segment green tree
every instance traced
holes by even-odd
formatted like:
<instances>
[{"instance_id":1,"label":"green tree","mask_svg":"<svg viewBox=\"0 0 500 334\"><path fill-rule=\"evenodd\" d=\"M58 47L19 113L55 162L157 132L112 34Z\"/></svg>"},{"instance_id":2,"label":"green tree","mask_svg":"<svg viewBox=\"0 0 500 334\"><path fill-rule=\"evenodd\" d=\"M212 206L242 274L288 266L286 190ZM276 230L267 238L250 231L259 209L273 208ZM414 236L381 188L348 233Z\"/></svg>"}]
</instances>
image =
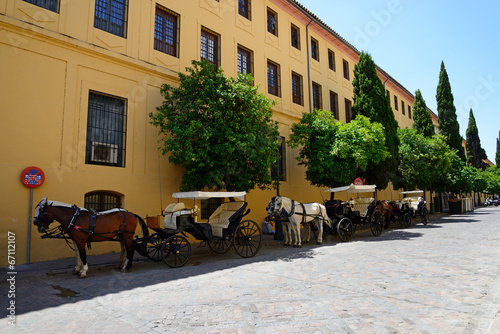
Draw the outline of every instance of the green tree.
<instances>
[{"instance_id":1,"label":"green tree","mask_svg":"<svg viewBox=\"0 0 500 334\"><path fill-rule=\"evenodd\" d=\"M457 120L456 109L454 105L454 100L447 72L443 62L442 61L439 79L439 83L437 89L436 99L437 99L438 120L440 133L445 136L447 144L452 148L456 150L458 155L463 162L465 162L465 155L462 143L462 138L459 132L459 124Z\"/></svg>"},{"instance_id":2,"label":"green tree","mask_svg":"<svg viewBox=\"0 0 500 334\"><path fill-rule=\"evenodd\" d=\"M335 121L334 117L331 112L320 110L315 110L311 113L305 113L299 123L293 124L289 142L291 147L300 147L298 159L299 165L306 166L306 179L316 186L336 187L351 184L356 177L356 169L364 170L373 163L377 163L387 158L389 154L384 144L383 128L380 124L371 122L368 118L361 116L346 124Z\"/></svg>"},{"instance_id":3,"label":"green tree","mask_svg":"<svg viewBox=\"0 0 500 334\"><path fill-rule=\"evenodd\" d=\"M434 125L432 121L431 116L428 110L420 90L416 90L415 97L413 107L413 120L414 118L413 128L417 130L417 132L427 137L431 137L435 134Z\"/></svg>"},{"instance_id":4,"label":"green tree","mask_svg":"<svg viewBox=\"0 0 500 334\"><path fill-rule=\"evenodd\" d=\"M248 191L257 187L264 189L271 187L272 182L269 170L276 159L278 129L275 122L271 120L273 102L257 91L257 87L252 86L252 77L240 75L235 79L225 77L222 69L216 70L214 66L205 61L201 63L192 61L193 68L186 68L187 74L179 73L180 83L179 87L174 87L167 84L162 85L161 91L164 101L155 114L150 113L151 123L159 128L159 132L164 135L161 139L163 155L169 153L169 161L184 168L180 187L182 191L199 190L204 188Z\"/></svg>"},{"instance_id":5,"label":"green tree","mask_svg":"<svg viewBox=\"0 0 500 334\"><path fill-rule=\"evenodd\" d=\"M398 164L398 153L399 141L397 133L398 125L386 94L383 84L377 74L376 66L370 55L364 52L360 54L359 61L355 66L353 83L354 103L352 107L353 120L359 115L367 116L373 122L379 123L384 127L385 139L385 144L391 156L382 162L370 164L365 171L360 173L368 184L376 184L379 189L385 189L389 183L388 175L396 175Z\"/></svg>"},{"instance_id":6,"label":"green tree","mask_svg":"<svg viewBox=\"0 0 500 334\"><path fill-rule=\"evenodd\" d=\"M466 133L466 145L467 159L467 163L472 166L479 169L485 169L487 164L483 161L488 158L485 151L481 146L478 130L475 119L472 109L470 111L468 126Z\"/></svg>"}]
</instances>

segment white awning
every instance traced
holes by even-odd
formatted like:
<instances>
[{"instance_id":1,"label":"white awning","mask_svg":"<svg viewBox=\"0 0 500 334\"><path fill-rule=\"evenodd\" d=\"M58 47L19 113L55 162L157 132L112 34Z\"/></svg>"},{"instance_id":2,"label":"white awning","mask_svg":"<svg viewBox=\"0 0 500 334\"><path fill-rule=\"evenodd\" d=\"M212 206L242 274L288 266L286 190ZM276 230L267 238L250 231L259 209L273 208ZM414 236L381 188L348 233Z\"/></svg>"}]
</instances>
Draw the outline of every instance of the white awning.
<instances>
[{"instance_id":1,"label":"white awning","mask_svg":"<svg viewBox=\"0 0 500 334\"><path fill-rule=\"evenodd\" d=\"M413 191L405 191L398 193L403 195L412 194L423 194L423 191L421 190L417 190Z\"/></svg>"},{"instance_id":2,"label":"white awning","mask_svg":"<svg viewBox=\"0 0 500 334\"><path fill-rule=\"evenodd\" d=\"M376 188L376 185L357 185L351 184L350 186L346 186L334 188L327 189L326 191L329 192L341 192L345 191L348 193L366 193L371 192L371 193L375 192Z\"/></svg>"},{"instance_id":3,"label":"white awning","mask_svg":"<svg viewBox=\"0 0 500 334\"><path fill-rule=\"evenodd\" d=\"M246 194L246 191L240 192L219 192L199 191L194 191L190 192L177 192L172 194L172 197L177 198L201 199L218 198L223 198L234 197L239 199L243 201Z\"/></svg>"}]
</instances>

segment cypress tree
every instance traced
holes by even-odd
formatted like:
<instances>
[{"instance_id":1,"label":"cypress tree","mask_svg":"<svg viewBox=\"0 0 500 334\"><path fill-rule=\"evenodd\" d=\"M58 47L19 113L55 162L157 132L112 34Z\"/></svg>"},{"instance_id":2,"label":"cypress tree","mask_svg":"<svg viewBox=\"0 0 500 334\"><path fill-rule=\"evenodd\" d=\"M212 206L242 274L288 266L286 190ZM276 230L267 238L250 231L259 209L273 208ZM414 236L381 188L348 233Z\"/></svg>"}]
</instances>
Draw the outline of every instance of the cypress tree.
<instances>
[{"instance_id":1,"label":"cypress tree","mask_svg":"<svg viewBox=\"0 0 500 334\"><path fill-rule=\"evenodd\" d=\"M413 120L414 118L413 128L420 134L426 137L431 137L435 134L434 129L434 125L432 122L431 116L428 110L420 90L417 90L415 94L415 98L413 106Z\"/></svg>"},{"instance_id":2,"label":"cypress tree","mask_svg":"<svg viewBox=\"0 0 500 334\"><path fill-rule=\"evenodd\" d=\"M395 175L398 167L398 156L399 139L397 133L398 125L382 82L378 76L375 64L372 58L368 53L362 52L354 69L353 89L354 97L354 103L352 107L352 113L353 119L358 115L362 115L367 117L373 122L377 122L383 125L385 132L386 146L391 156L387 159L377 164L371 165L361 176L365 178L365 182L369 184L376 184L379 189L385 189L389 181L386 175Z\"/></svg>"},{"instance_id":3,"label":"cypress tree","mask_svg":"<svg viewBox=\"0 0 500 334\"><path fill-rule=\"evenodd\" d=\"M439 78L439 82L436 95L438 115L439 129L441 134L444 135L447 143L451 149L456 149L461 160L465 162L465 155L462 143L462 138L459 132L459 124L457 120L456 109L454 105L454 100L448 76L443 61L442 63Z\"/></svg>"},{"instance_id":4,"label":"cypress tree","mask_svg":"<svg viewBox=\"0 0 500 334\"><path fill-rule=\"evenodd\" d=\"M486 152L481 146L480 140L476 123L474 115L472 109L470 109L469 119L468 126L466 133L466 146L467 160L467 164L479 169L479 168L485 170L486 166L483 160L487 158Z\"/></svg>"}]
</instances>

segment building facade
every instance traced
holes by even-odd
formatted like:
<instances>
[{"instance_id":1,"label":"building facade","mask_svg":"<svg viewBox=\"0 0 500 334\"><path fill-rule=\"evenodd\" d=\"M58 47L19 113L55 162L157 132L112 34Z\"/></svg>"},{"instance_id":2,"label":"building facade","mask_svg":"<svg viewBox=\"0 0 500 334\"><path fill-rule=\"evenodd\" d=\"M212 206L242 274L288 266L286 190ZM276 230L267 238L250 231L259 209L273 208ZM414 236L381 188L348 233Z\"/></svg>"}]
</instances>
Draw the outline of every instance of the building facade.
<instances>
[{"instance_id":1,"label":"building facade","mask_svg":"<svg viewBox=\"0 0 500 334\"><path fill-rule=\"evenodd\" d=\"M45 172L45 184L33 190L33 209L42 197L101 210L118 205L142 216L158 215L167 204L174 201L170 194L179 190L182 169L168 163L168 157L159 154L159 131L149 123L149 113L162 103L160 88L163 83L178 84L178 74L191 65L191 61L205 59L224 69L225 75L235 77L239 71L251 73L263 93L277 102L273 110L283 142L289 138L292 125L313 108L329 110L341 121L349 121L353 101L352 78L359 51L295 0L141 0L0 0L0 130L2 190L0 194L0 234L16 233L16 263L26 263L28 235L31 228L31 262L75 256L62 240L41 240L35 228L28 226L30 190L20 182L20 171L29 166L37 166ZM299 201L322 201L327 198L325 190L311 186L304 176L305 170L295 162L298 152L282 145L282 171L287 171L280 187L281 194ZM400 127L412 126L413 95L379 67L379 74ZM246 197L252 210L250 218L262 223L267 202L277 191L252 190ZM90 254L118 251L118 245L94 244ZM390 188L378 194L379 198L397 199ZM7 265L7 251L0 254L0 265Z\"/></svg>"}]
</instances>

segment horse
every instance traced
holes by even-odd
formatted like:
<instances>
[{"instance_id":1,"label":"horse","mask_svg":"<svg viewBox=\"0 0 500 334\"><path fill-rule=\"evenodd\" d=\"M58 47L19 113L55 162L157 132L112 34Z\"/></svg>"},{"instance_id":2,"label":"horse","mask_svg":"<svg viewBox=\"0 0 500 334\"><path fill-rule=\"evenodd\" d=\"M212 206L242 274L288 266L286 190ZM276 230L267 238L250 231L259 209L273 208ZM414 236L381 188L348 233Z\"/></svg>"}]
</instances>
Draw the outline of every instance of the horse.
<instances>
[{"instance_id":1,"label":"horse","mask_svg":"<svg viewBox=\"0 0 500 334\"><path fill-rule=\"evenodd\" d=\"M390 224L391 218L393 218L393 211L397 208L394 206L398 205L394 202L390 202L386 200L380 200L382 201L377 201L375 209L377 209L381 211L385 221L386 222L384 228L386 229L388 228Z\"/></svg>"},{"instance_id":2,"label":"horse","mask_svg":"<svg viewBox=\"0 0 500 334\"><path fill-rule=\"evenodd\" d=\"M139 221L146 237L150 234L143 219L139 216L125 210L117 208L95 214L86 209L65 203L53 201L49 201L46 196L37 204L33 224L37 226L40 233L46 233L49 225L55 220L59 222L64 234L67 234L74 243L76 256L76 265L72 274L78 274L79 278L86 278L88 269L86 254L85 243L90 248L91 242L114 241L119 241L121 246L121 252L117 268L124 272L131 268L134 251L133 236Z\"/></svg>"},{"instance_id":3,"label":"horse","mask_svg":"<svg viewBox=\"0 0 500 334\"><path fill-rule=\"evenodd\" d=\"M300 228L300 223L309 223L307 226L309 230L308 236L305 242L309 241L310 231L310 226L313 222L318 229L317 244L322 244L323 240L323 222L326 222L331 228L331 223L326 213L326 209L324 205L317 203L297 203L289 198L278 196L274 198L273 202L269 202L268 211L268 218L288 218L287 221L282 221L285 228L285 246L288 246L292 244L292 231L295 235L295 240L294 247L301 247Z\"/></svg>"}]
</instances>

